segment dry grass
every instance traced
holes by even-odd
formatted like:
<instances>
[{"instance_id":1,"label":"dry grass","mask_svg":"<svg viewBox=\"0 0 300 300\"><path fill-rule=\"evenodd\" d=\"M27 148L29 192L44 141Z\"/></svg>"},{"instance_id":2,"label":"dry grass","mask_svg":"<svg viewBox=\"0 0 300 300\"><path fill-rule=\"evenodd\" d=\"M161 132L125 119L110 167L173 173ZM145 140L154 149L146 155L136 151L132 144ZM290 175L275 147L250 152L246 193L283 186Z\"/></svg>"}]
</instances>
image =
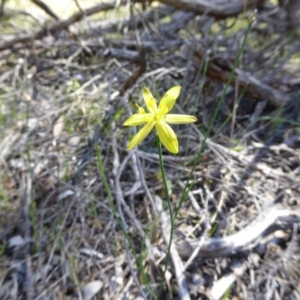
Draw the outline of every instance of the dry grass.
<instances>
[{"instance_id":1,"label":"dry grass","mask_svg":"<svg viewBox=\"0 0 300 300\"><path fill-rule=\"evenodd\" d=\"M240 64L215 121L205 149L193 175L193 185L177 217L174 236L175 254L180 254L168 267L166 283L160 284L167 246L164 237L169 221L157 208L166 201L153 134L135 151L129 153L124 149L133 132L122 127L123 121L135 110L134 103L142 103L140 90L144 86L149 87L157 97L174 84L181 84L182 92L175 111L196 115L199 121L191 127L175 126L180 142L180 155L171 157L166 151L164 158L168 181L172 189L171 200L176 207L223 90L245 31L245 15L240 16L233 31L226 29L225 22L178 11L164 6L149 7L143 12L137 4L132 10L137 22L127 21L119 12L119 19L99 20L87 18L66 30L58 30L35 41L16 45L0 52L0 264L0 299L91 299L93 288L96 293L93 299L136 299L143 296L150 299L149 286L158 299L180 299L182 288L175 266L186 267L185 278L190 299L296 299L300 296L299 275L300 260L299 251L300 148L299 55L299 29L279 28L260 13L248 39ZM98 166L95 145L99 146L116 211L133 243L134 251L130 248L119 224L114 217ZM256 229L255 239L248 235L255 224L261 224L270 217L269 212L275 208L278 215L265 230ZM227 248L222 243L239 231L248 242L240 246L235 239ZM15 18L2 21L11 29ZM2 41L9 38L6 31ZM13 29L20 33L19 25Z\"/></svg>"}]
</instances>

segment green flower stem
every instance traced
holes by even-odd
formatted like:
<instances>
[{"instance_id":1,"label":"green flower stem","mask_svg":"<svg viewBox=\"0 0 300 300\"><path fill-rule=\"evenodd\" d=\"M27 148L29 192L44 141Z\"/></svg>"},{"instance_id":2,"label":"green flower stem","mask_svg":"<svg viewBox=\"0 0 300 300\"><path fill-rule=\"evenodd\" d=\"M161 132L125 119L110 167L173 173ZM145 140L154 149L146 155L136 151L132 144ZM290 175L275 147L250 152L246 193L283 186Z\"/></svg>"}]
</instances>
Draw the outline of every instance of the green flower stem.
<instances>
[{"instance_id":1,"label":"green flower stem","mask_svg":"<svg viewBox=\"0 0 300 300\"><path fill-rule=\"evenodd\" d=\"M170 258L170 250L173 237L174 225L174 218L172 210L171 203L168 186L167 183L165 171L163 162L162 149L161 143L159 138L157 135L157 140L159 159L160 167L163 180L164 187L166 195L168 207L170 218L171 227L170 230L170 236L169 240L167 253L165 267L163 274L163 275L165 279L165 275Z\"/></svg>"}]
</instances>

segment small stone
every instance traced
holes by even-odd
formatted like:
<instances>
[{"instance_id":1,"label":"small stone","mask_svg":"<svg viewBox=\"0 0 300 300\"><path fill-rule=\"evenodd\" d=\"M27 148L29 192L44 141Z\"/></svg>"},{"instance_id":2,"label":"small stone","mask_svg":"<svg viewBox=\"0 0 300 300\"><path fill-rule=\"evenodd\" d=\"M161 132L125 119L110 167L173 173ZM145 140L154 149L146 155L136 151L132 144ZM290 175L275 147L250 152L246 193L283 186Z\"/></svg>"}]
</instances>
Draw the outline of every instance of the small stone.
<instances>
[{"instance_id":1,"label":"small stone","mask_svg":"<svg viewBox=\"0 0 300 300\"><path fill-rule=\"evenodd\" d=\"M85 285L82 289L83 299L85 300L89 300L91 299L99 292L103 285L103 282L99 280L95 280L97 281L92 281Z\"/></svg>"},{"instance_id":2,"label":"small stone","mask_svg":"<svg viewBox=\"0 0 300 300\"><path fill-rule=\"evenodd\" d=\"M19 246L23 245L25 241L24 240L20 235L16 235L18 236L15 236L9 239L8 243L8 247L11 248L18 246Z\"/></svg>"}]
</instances>

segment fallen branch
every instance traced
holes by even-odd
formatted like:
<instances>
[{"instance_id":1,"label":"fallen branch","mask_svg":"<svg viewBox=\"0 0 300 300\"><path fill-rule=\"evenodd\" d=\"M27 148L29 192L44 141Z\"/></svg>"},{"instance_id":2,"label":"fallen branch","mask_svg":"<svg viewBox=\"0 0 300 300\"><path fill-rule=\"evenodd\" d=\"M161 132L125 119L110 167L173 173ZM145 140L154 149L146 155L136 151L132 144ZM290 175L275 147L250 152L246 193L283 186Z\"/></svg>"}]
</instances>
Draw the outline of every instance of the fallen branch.
<instances>
[{"instance_id":1,"label":"fallen branch","mask_svg":"<svg viewBox=\"0 0 300 300\"><path fill-rule=\"evenodd\" d=\"M218 19L223 19L231 16L235 16L243 12L248 9L256 6L258 1L256 0L246 0L248 1L241 0L235 1L221 0L217 1L199 0L159 0L159 2L170 5L177 8L182 10L191 11L198 14L206 14L214 17Z\"/></svg>"},{"instance_id":2,"label":"fallen branch","mask_svg":"<svg viewBox=\"0 0 300 300\"><path fill-rule=\"evenodd\" d=\"M38 6L43 10L50 16L56 20L57 20L61 19L52 11L50 7L48 7L45 3L40 0L31 0L32 2Z\"/></svg>"},{"instance_id":3,"label":"fallen branch","mask_svg":"<svg viewBox=\"0 0 300 300\"><path fill-rule=\"evenodd\" d=\"M183 272L184 269L182 260L178 254L177 250L173 241L172 242L170 252L170 254L173 264L179 291L179 296L181 300L187 300L191 299L188 290L188 288L184 273ZM163 211L162 201L160 197L156 196L155 195L155 199L158 210L161 211L160 220L161 218L161 226L164 239L167 244L168 244L170 237L170 221L169 217L166 212Z\"/></svg>"},{"instance_id":4,"label":"fallen branch","mask_svg":"<svg viewBox=\"0 0 300 300\"><path fill-rule=\"evenodd\" d=\"M246 92L254 98L261 100L268 100L268 102L277 107L280 107L288 103L290 97L287 95L271 87L247 73L239 69L236 69L235 72L234 80L231 81L233 85L237 80L239 84L242 88L246 86ZM217 79L217 78L223 82L227 82L230 73L225 71L216 69L215 66L210 66L208 70L208 76L213 77L211 78Z\"/></svg>"},{"instance_id":5,"label":"fallen branch","mask_svg":"<svg viewBox=\"0 0 300 300\"><path fill-rule=\"evenodd\" d=\"M43 38L45 36L50 33L53 34L59 30L66 29L71 25L82 20L85 17L98 13L102 11L106 11L114 8L116 4L116 1L111 1L111 2L99 4L87 9L82 12L76 13L68 19L57 22L51 25L47 28L45 28L37 32L30 34L28 34L18 37L6 42L0 46L0 51L8 49L20 43L32 42L32 41ZM121 0L119 5L126 3L126 0Z\"/></svg>"},{"instance_id":6,"label":"fallen branch","mask_svg":"<svg viewBox=\"0 0 300 300\"><path fill-rule=\"evenodd\" d=\"M151 10L147 10L137 15L133 15L129 16L119 19L108 19L100 21L97 26L92 28L91 35L95 36L96 35L103 35L104 33L108 33L115 32L120 30L120 23L122 28L126 28L129 30L138 29L142 27L146 24L153 23L158 23L162 19L166 17L171 15L176 10L172 7L165 5L161 5L155 8L154 6Z\"/></svg>"},{"instance_id":7,"label":"fallen branch","mask_svg":"<svg viewBox=\"0 0 300 300\"><path fill-rule=\"evenodd\" d=\"M231 264L230 268L232 272L227 274L226 274L219 279L213 282L212 286L207 290L205 294L207 295L210 300L217 300L221 299L226 292L232 285L237 279L237 278L242 276L245 271L246 271L249 264L247 261L239 262L235 261Z\"/></svg>"},{"instance_id":8,"label":"fallen branch","mask_svg":"<svg viewBox=\"0 0 300 300\"><path fill-rule=\"evenodd\" d=\"M131 76L127 79L121 87L119 93L122 97L128 88L129 89L133 84L135 84L138 79L146 70L146 60L145 53L143 49L141 49L140 52L139 56L138 65Z\"/></svg>"},{"instance_id":9,"label":"fallen branch","mask_svg":"<svg viewBox=\"0 0 300 300\"><path fill-rule=\"evenodd\" d=\"M290 96L279 91L269 86L248 73L236 67L234 77L231 84L233 84L237 81L242 88L246 87L246 92L250 94L254 98L261 100L267 100L273 105L277 107L287 104L290 99ZM230 75L230 72L233 67L225 58L223 59L219 57L210 61L207 71L207 76L215 80L218 80L225 83L227 82ZM186 57L191 50L194 54L193 59L193 63L196 68L198 68L202 60L205 55L204 50L200 45L196 45L188 44L183 46L181 50L182 51L181 55Z\"/></svg>"},{"instance_id":10,"label":"fallen branch","mask_svg":"<svg viewBox=\"0 0 300 300\"><path fill-rule=\"evenodd\" d=\"M291 210L281 209L276 207L272 207L261 213L253 222L251 222L247 227L232 235L221 238L211 238L204 240L203 244L199 251L199 256L202 258L213 258L222 257L240 251L245 250L250 243L252 243L263 235L266 230L279 221L283 221L291 223L300 222L300 212ZM190 257L201 241L199 240L193 240L189 239L178 243L177 248L181 257L186 258Z\"/></svg>"}]
</instances>

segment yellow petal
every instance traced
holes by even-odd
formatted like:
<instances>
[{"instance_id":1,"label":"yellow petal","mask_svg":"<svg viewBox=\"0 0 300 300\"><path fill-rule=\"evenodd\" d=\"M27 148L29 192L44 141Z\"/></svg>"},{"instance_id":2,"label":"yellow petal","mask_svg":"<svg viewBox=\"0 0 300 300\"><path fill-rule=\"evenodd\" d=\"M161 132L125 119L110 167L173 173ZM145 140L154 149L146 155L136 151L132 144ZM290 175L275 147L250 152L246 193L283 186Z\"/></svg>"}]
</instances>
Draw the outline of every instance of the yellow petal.
<instances>
[{"instance_id":1,"label":"yellow petal","mask_svg":"<svg viewBox=\"0 0 300 300\"><path fill-rule=\"evenodd\" d=\"M143 107L141 107L137 104L135 104L138 109L138 113L141 114L145 114L145 111Z\"/></svg>"},{"instance_id":2,"label":"yellow petal","mask_svg":"<svg viewBox=\"0 0 300 300\"><path fill-rule=\"evenodd\" d=\"M149 112L153 114L157 112L157 108L156 101L152 94L148 88L144 87L143 90L143 95L144 101Z\"/></svg>"},{"instance_id":3,"label":"yellow petal","mask_svg":"<svg viewBox=\"0 0 300 300\"><path fill-rule=\"evenodd\" d=\"M152 122L148 122L133 138L130 142L127 147L127 150L129 150L133 148L143 141L148 134L150 133L154 126L155 122L153 120Z\"/></svg>"},{"instance_id":4,"label":"yellow petal","mask_svg":"<svg viewBox=\"0 0 300 300\"><path fill-rule=\"evenodd\" d=\"M178 97L180 93L181 87L179 86L175 86L173 87L167 91L161 100L159 104L159 110L160 112L164 111L164 113L166 113L170 111L173 107L175 103L175 102Z\"/></svg>"},{"instance_id":5,"label":"yellow petal","mask_svg":"<svg viewBox=\"0 0 300 300\"><path fill-rule=\"evenodd\" d=\"M144 113L146 114L134 114L124 121L123 126L135 126L143 124L152 120L153 120L153 115L149 113Z\"/></svg>"},{"instance_id":6,"label":"yellow petal","mask_svg":"<svg viewBox=\"0 0 300 300\"><path fill-rule=\"evenodd\" d=\"M167 114L164 119L164 121L170 124L185 124L192 123L198 120L197 119L197 118L193 116L189 115L173 114Z\"/></svg>"},{"instance_id":7,"label":"yellow petal","mask_svg":"<svg viewBox=\"0 0 300 300\"><path fill-rule=\"evenodd\" d=\"M171 127L166 123L163 121L159 121L161 122L156 122L156 127L157 133L161 142L167 150L174 154L178 153L178 141L175 133Z\"/></svg>"}]
</instances>

